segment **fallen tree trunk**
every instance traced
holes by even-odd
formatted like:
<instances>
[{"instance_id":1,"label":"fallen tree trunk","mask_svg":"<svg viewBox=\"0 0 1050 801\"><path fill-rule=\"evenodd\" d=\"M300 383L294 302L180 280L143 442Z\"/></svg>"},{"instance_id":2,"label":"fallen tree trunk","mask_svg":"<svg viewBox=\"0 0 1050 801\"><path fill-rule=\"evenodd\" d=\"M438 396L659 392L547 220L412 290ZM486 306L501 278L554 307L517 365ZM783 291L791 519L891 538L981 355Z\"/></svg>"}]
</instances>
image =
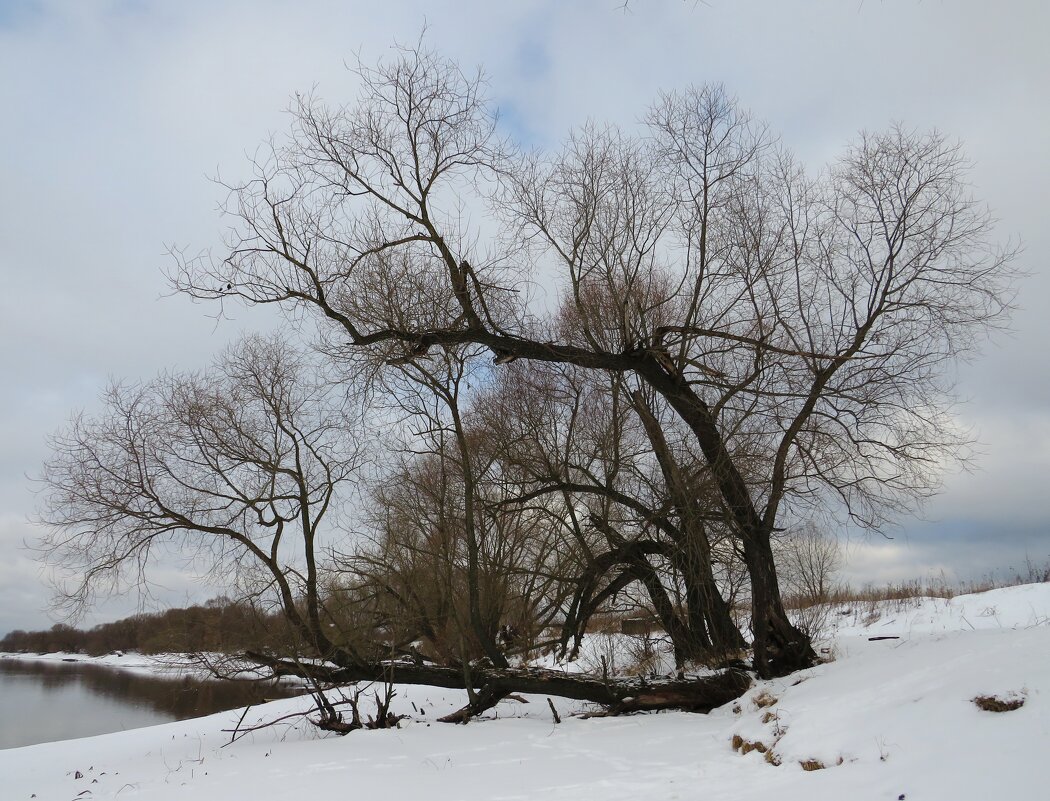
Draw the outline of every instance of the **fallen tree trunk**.
<instances>
[{"instance_id":1,"label":"fallen tree trunk","mask_svg":"<svg viewBox=\"0 0 1050 801\"><path fill-rule=\"evenodd\" d=\"M470 675L474 700L462 709L440 719L444 722L465 722L474 716L491 708L512 693L546 695L601 704L612 714L663 709L678 709L697 712L707 712L739 697L751 686L751 678L744 670L730 669L691 679L662 680L598 678L539 668L494 668L472 665ZM467 689L464 672L456 668L402 661L340 666L300 662L250 651L246 657L278 676L292 676L333 686L361 681L381 681L400 684L432 686L450 689Z\"/></svg>"}]
</instances>

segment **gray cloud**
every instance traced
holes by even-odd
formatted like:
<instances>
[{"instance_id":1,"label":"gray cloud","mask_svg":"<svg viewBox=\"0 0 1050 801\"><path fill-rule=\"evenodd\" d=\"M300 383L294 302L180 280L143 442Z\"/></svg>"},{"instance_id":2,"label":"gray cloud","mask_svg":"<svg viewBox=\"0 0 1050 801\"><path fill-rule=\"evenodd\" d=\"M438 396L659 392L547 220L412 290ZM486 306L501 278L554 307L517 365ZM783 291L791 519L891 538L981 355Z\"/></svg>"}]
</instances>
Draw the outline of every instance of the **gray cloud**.
<instances>
[{"instance_id":1,"label":"gray cloud","mask_svg":"<svg viewBox=\"0 0 1050 801\"><path fill-rule=\"evenodd\" d=\"M166 366L198 367L242 328L269 327L273 318L253 309L217 326L207 315L214 310L164 295L165 246L218 247L221 224L214 210L223 193L206 176L244 174L246 153L286 123L281 111L292 92L313 87L333 101L352 98L355 80L342 66L359 50L366 63L386 53L393 40L413 42L426 20L429 42L465 65L484 64L510 133L538 146L551 145L588 117L632 126L658 91L706 81L723 81L816 169L862 128L879 128L896 119L921 128L936 126L962 140L974 162L974 190L997 215L1001 237L1024 240L1023 281L1013 336L997 337L986 358L962 370L963 422L977 430L985 443L974 473L947 477L945 491L928 509L943 535L927 536L933 523L905 523L901 531L914 548L895 557L901 571L947 560L962 530L973 561L1004 562L997 531L1028 531L1036 543L1047 541L1050 434L1050 371L1044 349L1050 338L1050 273L1043 259L1050 242L1041 209L1050 171L1043 144L1050 119L1050 60L1042 39L1050 26L1050 9L1044 3L926 2L877 3L685 2L642 4L541 2L432 4L262 0L66 3L25 1L0 3L0 100L5 123L0 128L0 295L0 545L9 556L0 572L1 627L39 624L46 598L33 565L16 547L34 532L24 521L34 502L26 481L45 455L44 437L77 407L90 407L108 376L145 377ZM870 547L852 560L855 575L878 576L886 561ZM172 597L192 596L189 580Z\"/></svg>"}]
</instances>

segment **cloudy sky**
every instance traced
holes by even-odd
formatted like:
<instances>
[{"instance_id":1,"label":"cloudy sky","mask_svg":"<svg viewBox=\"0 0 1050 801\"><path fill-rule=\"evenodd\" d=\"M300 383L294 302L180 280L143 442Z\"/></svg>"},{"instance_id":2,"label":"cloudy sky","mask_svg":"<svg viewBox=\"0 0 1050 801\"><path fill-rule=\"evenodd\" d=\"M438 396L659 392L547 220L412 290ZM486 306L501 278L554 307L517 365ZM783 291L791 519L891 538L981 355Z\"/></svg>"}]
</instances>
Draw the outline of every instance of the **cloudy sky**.
<instances>
[{"instance_id":1,"label":"cloudy sky","mask_svg":"<svg viewBox=\"0 0 1050 801\"><path fill-rule=\"evenodd\" d=\"M25 542L34 540L32 477L46 453L45 438L76 409L90 409L108 377L148 377L162 367L199 367L240 331L272 324L260 311L246 310L217 325L210 308L169 296L162 276L167 246L217 247L222 225L215 208L222 194L208 176L243 174L247 155L270 133L284 129L289 95L313 87L333 102L350 99L356 87L344 64L359 54L366 63L384 55L394 41L414 42L425 24L429 44L466 66L483 65L509 134L530 145L555 145L573 125L592 119L632 126L660 90L721 81L816 169L860 131L899 121L918 128L936 127L962 141L974 164L973 189L994 211L1001 241L1022 241L1024 279L1012 334L996 337L981 360L963 369L961 422L976 429L982 444L973 472L948 476L944 493L928 506L924 521L903 521L893 540L853 541L848 575L856 582L935 576L970 578L1050 559L1050 368L1044 347L1050 339L1050 227L1046 222L1050 164L1045 137L1050 125L1050 5L1043 2L964 0L699 0L562 2L356 2L352 0L0 0L0 550L0 629L47 627L47 590ZM161 574L156 603L200 601L212 592L172 567ZM134 599L95 611L88 624L135 610Z\"/></svg>"}]
</instances>

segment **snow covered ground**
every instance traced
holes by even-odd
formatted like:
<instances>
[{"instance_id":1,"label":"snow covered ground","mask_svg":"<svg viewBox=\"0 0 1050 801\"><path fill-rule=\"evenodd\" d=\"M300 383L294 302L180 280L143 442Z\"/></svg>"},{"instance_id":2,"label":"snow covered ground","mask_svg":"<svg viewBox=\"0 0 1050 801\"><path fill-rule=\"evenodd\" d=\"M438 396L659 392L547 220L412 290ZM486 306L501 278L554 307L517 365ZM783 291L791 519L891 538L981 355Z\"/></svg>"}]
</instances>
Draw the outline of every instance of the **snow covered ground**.
<instances>
[{"instance_id":1,"label":"snow covered ground","mask_svg":"<svg viewBox=\"0 0 1050 801\"><path fill-rule=\"evenodd\" d=\"M463 703L462 693L415 687L399 687L394 710L412 716L396 730L358 731L344 737L322 735L299 718L229 741L240 712L79 740L0 751L0 797L6 799L179 799L212 800L368 797L446 799L671 799L812 801L826 799L981 800L1047 798L1050 779L1050 584L1021 586L947 600L855 605L830 610L834 661L784 679L759 683L741 699L708 715L665 713L585 720L567 716L569 703L554 699L565 721L556 726L544 698L504 702L490 718L459 727L430 722ZM276 718L304 707L305 699L290 699L251 709L243 725ZM981 711L971 700L980 694L1024 700L1020 709L1001 713Z\"/></svg>"}]
</instances>

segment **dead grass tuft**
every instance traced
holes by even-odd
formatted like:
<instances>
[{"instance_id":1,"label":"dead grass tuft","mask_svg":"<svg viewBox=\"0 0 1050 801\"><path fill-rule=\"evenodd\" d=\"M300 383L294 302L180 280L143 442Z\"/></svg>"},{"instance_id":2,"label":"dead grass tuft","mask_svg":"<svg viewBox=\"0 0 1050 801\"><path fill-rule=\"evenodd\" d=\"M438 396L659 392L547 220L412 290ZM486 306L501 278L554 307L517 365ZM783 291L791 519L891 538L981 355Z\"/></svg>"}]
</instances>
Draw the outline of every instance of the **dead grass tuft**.
<instances>
[{"instance_id":1,"label":"dead grass tuft","mask_svg":"<svg viewBox=\"0 0 1050 801\"><path fill-rule=\"evenodd\" d=\"M747 754L753 751L764 755L765 762L773 766L780 766L782 763L780 756L775 753L772 746L768 746L761 741L750 741L746 740L736 733L732 737L731 744L734 751L739 751L742 755Z\"/></svg>"},{"instance_id":2,"label":"dead grass tuft","mask_svg":"<svg viewBox=\"0 0 1050 801\"><path fill-rule=\"evenodd\" d=\"M954 581L944 574L927 576L923 579L881 585L867 584L861 587L853 587L846 583L839 584L819 599L822 604L842 604L872 602L909 602L917 599L933 597L949 599L961 594L980 593L995 589L1026 584L1050 582L1050 558L1041 563L1027 557L1021 568L1013 567L1004 573L988 573L982 579L967 581ZM787 597L783 600L787 609L802 608L813 603L808 597ZM901 608L907 608L908 603L900 603Z\"/></svg>"},{"instance_id":3,"label":"dead grass tuft","mask_svg":"<svg viewBox=\"0 0 1050 801\"><path fill-rule=\"evenodd\" d=\"M755 751L762 754L767 754L772 750L761 741L749 741L744 739L739 735L733 735L731 742L732 747L734 751L738 751L743 755Z\"/></svg>"},{"instance_id":4,"label":"dead grass tuft","mask_svg":"<svg viewBox=\"0 0 1050 801\"><path fill-rule=\"evenodd\" d=\"M981 695L972 699L973 703L979 708L984 711L1000 713L1004 712L1013 711L1020 708L1025 702L1024 696L1012 696L1005 698L993 695Z\"/></svg>"},{"instance_id":5,"label":"dead grass tuft","mask_svg":"<svg viewBox=\"0 0 1050 801\"><path fill-rule=\"evenodd\" d=\"M757 708L766 708L772 706L777 703L778 699L769 692L764 690L761 693L754 697L753 702Z\"/></svg>"},{"instance_id":6,"label":"dead grass tuft","mask_svg":"<svg viewBox=\"0 0 1050 801\"><path fill-rule=\"evenodd\" d=\"M810 759L799 762L804 771L812 771L821 770L826 767L821 761L814 759Z\"/></svg>"}]
</instances>

